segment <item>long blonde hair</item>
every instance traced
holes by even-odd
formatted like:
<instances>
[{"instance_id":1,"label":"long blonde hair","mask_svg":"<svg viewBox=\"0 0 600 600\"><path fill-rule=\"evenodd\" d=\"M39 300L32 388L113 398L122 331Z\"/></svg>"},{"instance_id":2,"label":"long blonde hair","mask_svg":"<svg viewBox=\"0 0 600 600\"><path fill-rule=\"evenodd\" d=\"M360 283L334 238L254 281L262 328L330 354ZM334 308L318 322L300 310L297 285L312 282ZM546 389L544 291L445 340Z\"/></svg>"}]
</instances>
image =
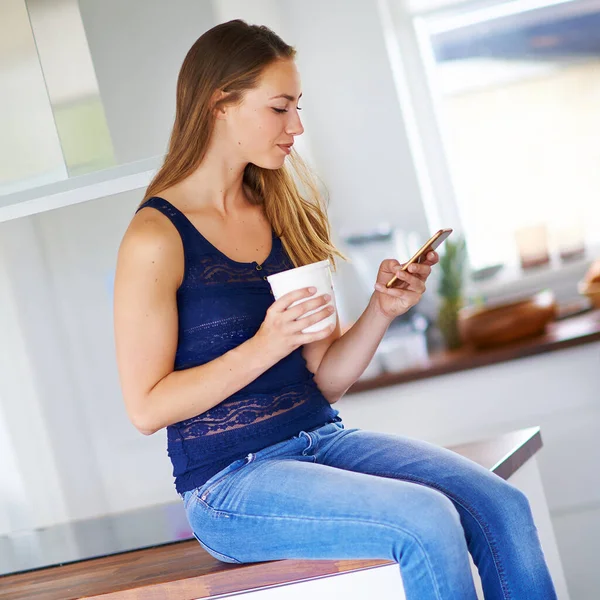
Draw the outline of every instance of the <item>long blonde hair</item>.
<instances>
[{"instance_id":1,"label":"long blonde hair","mask_svg":"<svg viewBox=\"0 0 600 600\"><path fill-rule=\"evenodd\" d=\"M206 153L215 123L214 110L224 103L235 103L241 101L244 91L255 87L264 69L275 61L283 59L294 60L296 51L266 26L249 25L241 20L234 20L216 26L204 33L194 44L186 55L178 77L176 100L176 116L164 163L147 188L143 201L178 183L190 175L201 163ZM249 163L244 171L243 182L251 191L255 201L263 205L263 209L276 235L281 237L285 250L296 267L329 258L335 268L335 256L346 258L331 242L330 227L323 198L310 171L297 153L293 152L288 159L291 169L285 166L275 170L265 169ZM227 95L215 103L213 99L220 89Z\"/></svg>"}]
</instances>

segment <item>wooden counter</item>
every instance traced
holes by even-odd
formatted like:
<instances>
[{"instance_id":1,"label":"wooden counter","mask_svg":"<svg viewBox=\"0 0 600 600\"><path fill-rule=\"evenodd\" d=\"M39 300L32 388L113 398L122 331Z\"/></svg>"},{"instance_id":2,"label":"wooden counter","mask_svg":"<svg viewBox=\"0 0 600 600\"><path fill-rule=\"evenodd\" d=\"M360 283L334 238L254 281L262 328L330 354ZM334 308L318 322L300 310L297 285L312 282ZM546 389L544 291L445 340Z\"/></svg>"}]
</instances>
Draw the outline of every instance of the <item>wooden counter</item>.
<instances>
[{"instance_id":1,"label":"wooden counter","mask_svg":"<svg viewBox=\"0 0 600 600\"><path fill-rule=\"evenodd\" d=\"M600 310L595 310L585 314L549 324L545 334L513 343L508 345L486 350L477 350L469 348L463 348L456 351L446 351L433 354L421 365L396 373L385 373L372 379L359 381L350 388L347 394L362 392L413 381L490 365L498 363L541 354L590 343L600 341Z\"/></svg>"},{"instance_id":2,"label":"wooden counter","mask_svg":"<svg viewBox=\"0 0 600 600\"><path fill-rule=\"evenodd\" d=\"M220 562L205 552L195 540L185 541L44 569L0 577L0 599L5 600L70 600L82 598L101 600L190 600L259 589L265 586L281 585L392 564L385 560L325 560L321 561L285 560L237 565ZM456 446L451 449L471 459L507 479L541 448L542 442L539 428L531 428L503 435L490 440Z\"/></svg>"}]
</instances>

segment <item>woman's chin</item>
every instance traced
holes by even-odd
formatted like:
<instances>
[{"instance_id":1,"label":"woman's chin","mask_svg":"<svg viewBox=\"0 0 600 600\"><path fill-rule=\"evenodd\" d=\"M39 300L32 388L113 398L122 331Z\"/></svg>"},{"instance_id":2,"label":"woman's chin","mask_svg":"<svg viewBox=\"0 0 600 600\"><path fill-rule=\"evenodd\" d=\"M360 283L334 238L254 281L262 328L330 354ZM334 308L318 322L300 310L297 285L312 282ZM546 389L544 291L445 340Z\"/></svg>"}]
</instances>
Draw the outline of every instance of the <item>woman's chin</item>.
<instances>
[{"instance_id":1,"label":"woman's chin","mask_svg":"<svg viewBox=\"0 0 600 600\"><path fill-rule=\"evenodd\" d=\"M259 160L250 161L255 165L260 168L271 170L275 170L279 169L284 166L286 157L285 155L283 156L273 156L263 157Z\"/></svg>"}]
</instances>

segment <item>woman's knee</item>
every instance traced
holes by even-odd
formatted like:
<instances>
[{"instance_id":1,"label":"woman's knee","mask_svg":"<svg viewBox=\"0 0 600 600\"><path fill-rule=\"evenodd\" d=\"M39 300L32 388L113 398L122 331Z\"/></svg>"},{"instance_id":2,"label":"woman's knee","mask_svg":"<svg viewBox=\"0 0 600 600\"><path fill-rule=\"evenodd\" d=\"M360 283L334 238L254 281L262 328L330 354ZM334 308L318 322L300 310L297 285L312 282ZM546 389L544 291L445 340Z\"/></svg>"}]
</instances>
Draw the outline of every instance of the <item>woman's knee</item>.
<instances>
[{"instance_id":1,"label":"woman's knee","mask_svg":"<svg viewBox=\"0 0 600 600\"><path fill-rule=\"evenodd\" d=\"M533 523L533 518L530 503L528 497L520 490L508 482L501 479L494 488L490 504L491 513L490 517L500 520L517 528L529 525Z\"/></svg>"},{"instance_id":2,"label":"woman's knee","mask_svg":"<svg viewBox=\"0 0 600 600\"><path fill-rule=\"evenodd\" d=\"M508 482L504 482L504 493L508 498L509 505L514 509L527 514L531 513L530 503L528 497L520 490Z\"/></svg>"}]
</instances>

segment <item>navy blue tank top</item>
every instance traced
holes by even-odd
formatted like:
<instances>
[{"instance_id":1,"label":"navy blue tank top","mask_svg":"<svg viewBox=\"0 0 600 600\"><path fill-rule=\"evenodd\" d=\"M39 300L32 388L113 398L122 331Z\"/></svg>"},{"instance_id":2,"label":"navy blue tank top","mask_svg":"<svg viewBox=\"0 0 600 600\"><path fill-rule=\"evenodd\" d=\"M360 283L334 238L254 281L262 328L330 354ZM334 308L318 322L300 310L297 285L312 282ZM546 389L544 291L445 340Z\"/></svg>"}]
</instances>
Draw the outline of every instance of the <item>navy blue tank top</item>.
<instances>
[{"instance_id":1,"label":"navy blue tank top","mask_svg":"<svg viewBox=\"0 0 600 600\"><path fill-rule=\"evenodd\" d=\"M239 391L205 412L167 427L168 453L172 463L176 489L180 494L198 487L219 471L234 461L306 430L341 419L320 391L298 348ZM273 231L271 253L262 264L237 262L224 255L204 237L185 215L165 199L153 196L138 208L152 207L168 217L181 236L185 260L183 281L177 292L178 322L178 341L173 370L182 370L208 363L256 335L274 299L266 276L295 267Z\"/></svg>"}]
</instances>

